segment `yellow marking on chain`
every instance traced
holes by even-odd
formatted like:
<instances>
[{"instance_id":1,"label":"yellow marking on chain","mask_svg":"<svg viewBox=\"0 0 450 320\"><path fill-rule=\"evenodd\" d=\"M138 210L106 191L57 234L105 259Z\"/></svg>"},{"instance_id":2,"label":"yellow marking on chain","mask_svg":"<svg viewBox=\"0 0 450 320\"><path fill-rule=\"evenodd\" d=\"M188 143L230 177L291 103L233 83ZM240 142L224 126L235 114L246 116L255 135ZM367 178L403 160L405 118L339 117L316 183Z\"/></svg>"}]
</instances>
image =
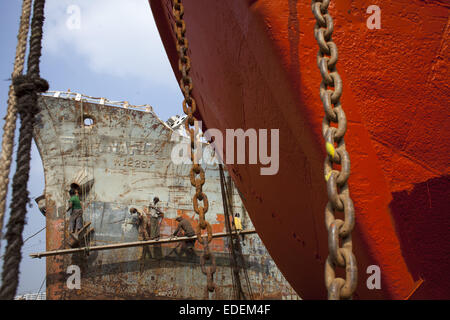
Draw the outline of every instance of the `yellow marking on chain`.
<instances>
[{"instance_id":1,"label":"yellow marking on chain","mask_svg":"<svg viewBox=\"0 0 450 320\"><path fill-rule=\"evenodd\" d=\"M335 149L333 145L334 144L332 144L328 142L326 144L326 150L329 155L334 159L335 153Z\"/></svg>"},{"instance_id":2,"label":"yellow marking on chain","mask_svg":"<svg viewBox=\"0 0 450 320\"><path fill-rule=\"evenodd\" d=\"M326 183L328 181L332 173L332 171L329 172L329 173L325 175L325 177Z\"/></svg>"}]
</instances>

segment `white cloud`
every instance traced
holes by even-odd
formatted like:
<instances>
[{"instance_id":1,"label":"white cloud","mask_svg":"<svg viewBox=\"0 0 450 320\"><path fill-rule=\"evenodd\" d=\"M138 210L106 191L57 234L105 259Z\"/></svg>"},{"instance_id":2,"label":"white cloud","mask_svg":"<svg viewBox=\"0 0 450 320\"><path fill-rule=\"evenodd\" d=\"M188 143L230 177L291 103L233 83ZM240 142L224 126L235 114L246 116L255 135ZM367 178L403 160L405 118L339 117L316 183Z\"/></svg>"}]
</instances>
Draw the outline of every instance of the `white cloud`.
<instances>
[{"instance_id":1,"label":"white cloud","mask_svg":"<svg viewBox=\"0 0 450 320\"><path fill-rule=\"evenodd\" d=\"M64 55L70 59L70 55L79 55L86 59L88 67L94 72L102 74L124 77L136 77L140 80L159 83L173 86L176 82L157 30L148 1L143 0L49 0L46 3L46 16L44 36L44 50L46 54L57 55ZM77 10L69 9L74 6L79 7L80 19L79 29L70 28L70 26L77 26Z\"/></svg>"}]
</instances>

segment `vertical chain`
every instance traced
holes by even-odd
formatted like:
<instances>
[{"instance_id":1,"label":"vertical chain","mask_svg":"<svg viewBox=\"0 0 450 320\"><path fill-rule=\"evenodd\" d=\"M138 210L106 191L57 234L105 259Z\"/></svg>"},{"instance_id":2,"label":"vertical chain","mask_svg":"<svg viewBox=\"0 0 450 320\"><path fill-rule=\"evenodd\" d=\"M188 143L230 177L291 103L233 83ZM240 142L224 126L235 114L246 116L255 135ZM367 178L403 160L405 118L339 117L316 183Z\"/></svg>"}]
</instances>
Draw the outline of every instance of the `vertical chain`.
<instances>
[{"instance_id":1,"label":"vertical chain","mask_svg":"<svg viewBox=\"0 0 450 320\"><path fill-rule=\"evenodd\" d=\"M322 77L320 88L320 95L325 113L322 124L322 132L325 142L327 154L324 165L324 174L327 185L328 201L325 210L325 223L328 233L328 241L329 253L325 266L325 284L328 291L328 299L350 299L357 286L357 268L355 256L352 252L352 240L351 235L355 222L355 213L353 203L350 196L347 182L350 174L350 160L345 144L344 138L347 128L346 116L339 100L342 94L342 81L335 67L338 59L338 52L336 44L332 41L333 25L333 20L328 11L330 0L312 0L312 11L316 20L314 32L319 48L317 56L317 64ZM346 279L336 277L335 272L337 266L345 269ZM335 217L335 212L344 212L344 221ZM340 170L334 167L335 165L340 165ZM331 126L331 122L338 126Z\"/></svg>"},{"instance_id":2,"label":"vertical chain","mask_svg":"<svg viewBox=\"0 0 450 320\"><path fill-rule=\"evenodd\" d=\"M204 252L200 259L201 270L204 275L206 275L207 279L207 284L205 290L205 299L209 296L208 292L216 292L216 298L217 296L217 286L214 282L214 275L216 271L216 263L215 258L211 251L210 252L209 247L207 243L204 247ZM206 266L206 261L210 261L210 266Z\"/></svg>"},{"instance_id":3,"label":"vertical chain","mask_svg":"<svg viewBox=\"0 0 450 320\"><path fill-rule=\"evenodd\" d=\"M194 114L196 110L196 101L192 95L193 85L192 79L189 74L191 66L191 61L188 55L188 41L185 35L186 31L186 26L183 18L184 14L184 7L180 0L173 0L173 14L175 19L174 28L176 39L176 47L179 57L178 66L182 76L179 83L184 96L183 106L183 110L187 117L185 124L185 128L190 137L190 157L192 162L192 166L190 172L190 180L192 185L196 190L193 200L194 211L199 215L199 222L196 228L197 237L199 242L206 248L201 260L203 270L206 259L215 262L213 254L209 251L208 246L212 239L212 230L211 226L205 219L205 215L208 210L208 199L202 188L205 182L205 173L199 162L202 156L202 147L199 138L199 123ZM216 286L213 281L213 276L214 272L207 272L207 288L210 292L214 291ZM207 239L203 240L201 231L207 229ZM204 205L199 205L200 200Z\"/></svg>"}]
</instances>

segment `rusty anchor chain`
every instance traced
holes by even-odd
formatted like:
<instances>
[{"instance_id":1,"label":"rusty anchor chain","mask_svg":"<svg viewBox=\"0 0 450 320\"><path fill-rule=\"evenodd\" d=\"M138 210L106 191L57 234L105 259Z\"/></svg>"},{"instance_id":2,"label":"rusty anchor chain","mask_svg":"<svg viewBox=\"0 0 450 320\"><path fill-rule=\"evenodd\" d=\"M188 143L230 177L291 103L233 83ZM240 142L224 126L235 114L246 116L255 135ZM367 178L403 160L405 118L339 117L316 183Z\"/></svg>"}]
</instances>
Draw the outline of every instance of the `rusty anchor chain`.
<instances>
[{"instance_id":1,"label":"rusty anchor chain","mask_svg":"<svg viewBox=\"0 0 450 320\"><path fill-rule=\"evenodd\" d=\"M327 185L328 201L325 210L325 223L328 233L328 243L329 253L325 265L325 284L328 291L328 299L332 300L345 299L351 299L357 285L357 270L356 259L352 251L352 240L351 235L355 222L355 210L350 196L347 182L350 174L350 159L345 144L344 138L347 128L347 119L340 101L342 93L342 81L336 68L336 64L338 60L338 52L336 44L332 41L333 25L333 20L327 10L331 0L312 0L312 11L316 21L314 28L314 34L318 44L317 64L323 80L320 85L320 95L325 113L322 124L322 133L324 138L327 155L324 164L324 174ZM345 268L346 279L336 277L336 267ZM335 217L336 212L344 212L344 220ZM340 165L340 170L335 169L333 165ZM330 125L334 122L338 127Z\"/></svg>"},{"instance_id":2,"label":"rusty anchor chain","mask_svg":"<svg viewBox=\"0 0 450 320\"><path fill-rule=\"evenodd\" d=\"M212 292L214 292L216 288L216 284L214 282L213 277L216 271L216 263L214 255L213 255L209 249L209 247L207 243L204 247L204 253L200 258L201 272L207 276L207 291ZM206 266L206 261L210 261L211 265L210 266Z\"/></svg>"},{"instance_id":3,"label":"rusty anchor chain","mask_svg":"<svg viewBox=\"0 0 450 320\"><path fill-rule=\"evenodd\" d=\"M178 66L182 76L180 80L179 84L184 96L183 105L183 110L187 117L185 124L185 128L190 137L190 157L192 162L192 166L190 172L190 180L192 185L196 190L193 200L194 211L199 215L199 222L196 229L198 241L206 248L200 260L203 273L207 275L207 290L211 292L215 290L216 286L213 281L213 277L215 270L215 260L212 252L209 251L208 246L212 239L212 229L210 224L204 219L209 207L207 195L201 190L205 182L205 173L199 162L202 155L202 147L199 138L199 123L194 114L196 110L196 101L192 95L193 85L193 81L189 74L191 66L191 61L188 55L188 41L185 35L186 31L186 26L183 18L184 14L184 7L181 0L173 0L174 29L176 37L176 47L179 59ZM212 259L214 267L205 269L204 265L205 261ZM202 230L206 230L208 235L206 240L202 240ZM202 206L198 203L202 201Z\"/></svg>"}]
</instances>

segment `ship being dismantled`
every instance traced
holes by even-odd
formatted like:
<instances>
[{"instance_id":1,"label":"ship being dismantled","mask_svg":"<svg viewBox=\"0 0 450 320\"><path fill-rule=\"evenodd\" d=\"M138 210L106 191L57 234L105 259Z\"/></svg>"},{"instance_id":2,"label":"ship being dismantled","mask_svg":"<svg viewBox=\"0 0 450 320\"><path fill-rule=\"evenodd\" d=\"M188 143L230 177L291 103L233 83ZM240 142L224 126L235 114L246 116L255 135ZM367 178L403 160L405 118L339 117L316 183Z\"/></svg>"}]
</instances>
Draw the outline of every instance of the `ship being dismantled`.
<instances>
[{"instance_id":1,"label":"ship being dismantled","mask_svg":"<svg viewBox=\"0 0 450 320\"><path fill-rule=\"evenodd\" d=\"M149 106L140 108L121 103L74 94L57 92L44 94L39 99L39 111L34 132L34 137L42 159L45 175L45 191L39 202L39 207L46 216L46 251L67 249L71 243L68 229L69 215L67 208L70 187L77 186L82 190L81 201L84 207L83 218L94 229L84 239L85 250L71 254L47 256L47 299L233 299L240 297L251 299L300 299L280 272L257 234L246 235L237 255L229 249L230 237L214 238L209 246L215 257L216 269L214 279L217 290L213 293L205 290L206 280L200 265L201 247L197 241L192 255L184 255L177 243L152 245L148 247L149 255L142 256L142 246L96 251L89 250L97 246L132 242L138 240L138 229L129 208L146 208L155 195L160 198L164 215L160 226L161 238L169 238L176 228L178 216L186 217L195 227L197 219L192 207L193 190L189 177L190 164L175 164L170 158L175 146L186 139L181 129L184 117L173 117L167 122L161 121ZM203 164L206 176L205 191L208 195L209 208L206 218L211 225L213 233L227 233L218 161ZM230 210L241 214L243 229L250 230L254 227L228 174L225 182L229 187ZM67 288L68 268L75 265L80 268L81 282L79 288ZM215 157L213 150L207 146L204 153Z\"/></svg>"}]
</instances>

